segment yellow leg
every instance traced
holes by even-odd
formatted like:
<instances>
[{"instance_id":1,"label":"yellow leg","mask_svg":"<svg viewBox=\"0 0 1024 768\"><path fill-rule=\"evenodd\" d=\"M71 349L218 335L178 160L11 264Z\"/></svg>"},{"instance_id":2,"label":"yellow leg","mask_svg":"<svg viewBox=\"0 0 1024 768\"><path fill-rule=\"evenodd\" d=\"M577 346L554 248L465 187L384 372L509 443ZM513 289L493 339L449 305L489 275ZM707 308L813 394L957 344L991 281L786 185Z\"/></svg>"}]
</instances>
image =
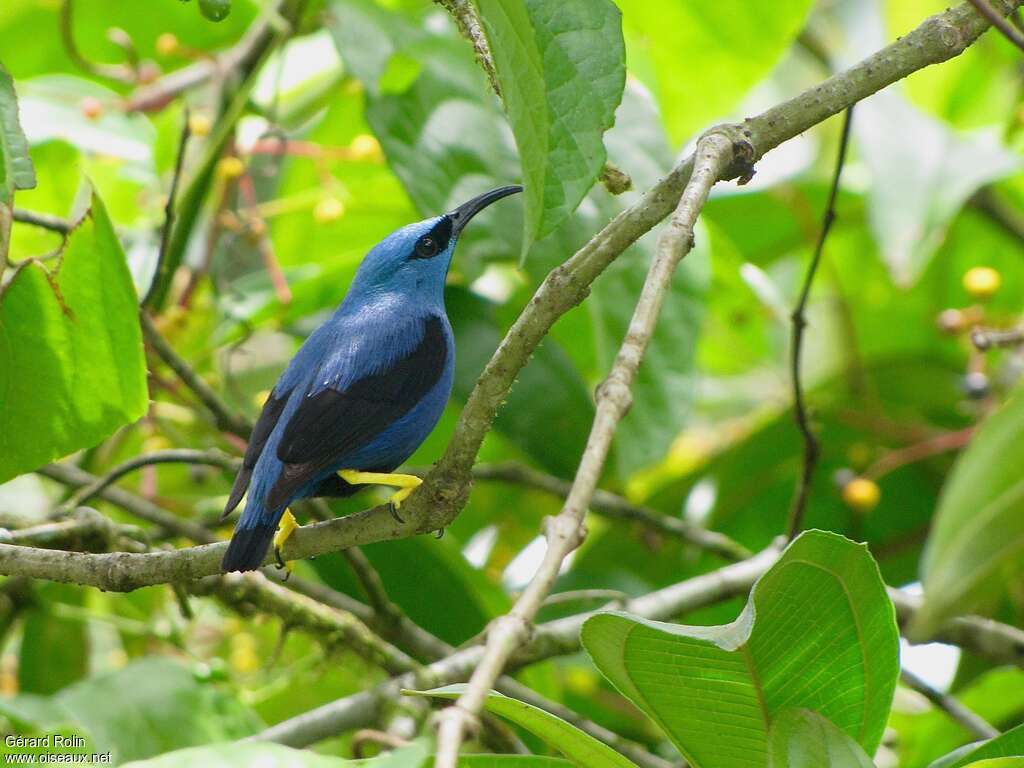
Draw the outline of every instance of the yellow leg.
<instances>
[{"instance_id":1,"label":"yellow leg","mask_svg":"<svg viewBox=\"0 0 1024 768\"><path fill-rule=\"evenodd\" d=\"M341 478L352 485L365 484L372 484L392 486L399 488L390 498L389 502L393 505L394 509L398 509L403 501L422 483L422 479L416 476L396 473L384 473L364 472L356 470L342 470L338 473Z\"/></svg>"},{"instance_id":2,"label":"yellow leg","mask_svg":"<svg viewBox=\"0 0 1024 768\"><path fill-rule=\"evenodd\" d=\"M290 572L292 568L292 561L284 562L281 556L281 551L285 542L289 537L299 526L290 510L286 509L279 523L278 528L273 540L273 545L280 568L287 568Z\"/></svg>"}]
</instances>

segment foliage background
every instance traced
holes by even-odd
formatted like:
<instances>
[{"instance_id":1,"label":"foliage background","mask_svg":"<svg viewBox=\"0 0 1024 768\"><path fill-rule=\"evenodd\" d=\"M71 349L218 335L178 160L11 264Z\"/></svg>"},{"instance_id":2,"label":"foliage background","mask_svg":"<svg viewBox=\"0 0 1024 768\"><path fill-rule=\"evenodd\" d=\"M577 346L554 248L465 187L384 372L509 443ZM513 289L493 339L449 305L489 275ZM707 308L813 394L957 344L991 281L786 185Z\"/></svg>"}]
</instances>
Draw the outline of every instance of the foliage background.
<instances>
[{"instance_id":1,"label":"foliage background","mask_svg":"<svg viewBox=\"0 0 1024 768\"><path fill-rule=\"evenodd\" d=\"M59 36L61 3L9 0L0 7L0 55L14 82L38 184L16 194L16 207L71 218L91 204L92 215L63 248L58 294L34 267L31 307L8 290L0 301L0 327L29 334L0 349L0 514L10 530L40 525L67 498L68 488L29 471L72 451L74 464L99 476L125 458L174 447L240 452L240 443L221 430L149 349L143 360L134 308L120 302L130 284L141 297L150 285L186 108L193 123L185 167L213 158L192 234L157 319L159 330L233 408L251 416L302 338L338 303L363 254L392 228L455 206L479 190L527 177L528 199L479 217L458 247L447 298L459 350L455 394L442 423L409 463L424 468L441 453L468 392L501 337L544 276L640 193L613 195L593 180L607 156L641 192L653 184L697 133L719 120L742 118L807 88L945 8L932 0L785 0L757 10L742 2L621 1L626 80L584 78L591 92L558 92L558 67L502 83L507 115L445 9L420 0L313 2L298 34L259 63L237 126L219 117L230 82L216 78L149 112L125 112L124 100L137 87L83 71ZM835 224L811 299L803 375L822 449L805 524L866 542L888 585L919 582L922 570L971 610L1022 626L1022 501L997 493L1016 486L1022 459L1021 346L978 352L967 338L971 324L1005 329L1019 323L1024 285L1024 83L1020 50L991 32L955 60L922 71L857 106ZM601 485L662 515L718 531L756 552L783 531L802 454L787 366L791 311L818 229L839 138L835 119L769 153L748 186L721 185L705 208L696 247L679 268ZM244 736L386 678L376 663L263 615L192 596L187 616L168 586L120 594L11 578L5 581L0 709L13 733L78 732L122 762ZM476 636L526 582L543 553L540 520L559 511L559 498L526 486L478 480L467 506L440 540L422 537L364 547L393 601L418 625L455 646ZM481 462L516 462L571 480L593 416L592 391L608 370L626 329L655 241L650 234L615 261L583 304L563 317L522 374L482 449ZM269 11L253 0L234 0L227 19L213 24L193 4L159 0L145 10L108 0L78 0L72 26L80 56L95 63L127 60L107 31L119 27L155 77L234 44ZM638 596L722 565L723 559L646 524L590 515L588 538L558 582L558 592L596 588ZM659 730L619 696L582 653L536 664L519 675L529 686L659 753L674 754ZM1024 674L947 646L904 656L938 687L949 689L1002 731L1024 721ZM170 464L143 468L118 483L183 518L214 526L233 478L216 466ZM969 734L918 695L899 688L877 764L921 767L970 739ZM516 150L537 100L579 99L600 114L585 168ZM298 564L296 574L367 601L346 559L337 554ZM14 223L9 262L54 253L63 238L44 228ZM1003 432L950 472L976 424L1007 400ZM844 501L839 480L852 472L877 482L881 501L869 509ZM995 500L1009 504L986 525L978 551L956 554L955 542ZM965 288L964 274L978 265L997 269L1002 287L984 302ZM720 624L734 619L744 601L730 600L684 617L687 624ZM617 14L579 44L616 48ZM488 27L499 68L519 66L513 46ZM317 744L322 753L349 756L352 733ZM140 524L121 508L95 500L89 503L119 523ZM330 505L337 515L363 508L370 494ZM937 508L948 528L926 548ZM511 3L480 2L485 23ZM533 23L546 6L521 3ZM550 755L542 740L525 736L531 750Z\"/></svg>"}]
</instances>

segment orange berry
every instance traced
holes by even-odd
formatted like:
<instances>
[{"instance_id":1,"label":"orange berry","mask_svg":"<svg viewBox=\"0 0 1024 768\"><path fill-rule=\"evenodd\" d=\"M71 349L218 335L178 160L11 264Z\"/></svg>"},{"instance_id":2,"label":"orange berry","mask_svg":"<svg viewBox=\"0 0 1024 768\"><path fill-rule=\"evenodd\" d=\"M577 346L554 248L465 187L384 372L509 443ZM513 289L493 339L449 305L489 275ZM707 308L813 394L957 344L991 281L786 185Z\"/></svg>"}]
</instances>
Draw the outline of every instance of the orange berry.
<instances>
[{"instance_id":1,"label":"orange berry","mask_svg":"<svg viewBox=\"0 0 1024 768\"><path fill-rule=\"evenodd\" d=\"M853 510L865 513L874 509L880 501L881 492L879 487L874 481L861 477L857 477L847 483L842 490L842 497L845 504Z\"/></svg>"},{"instance_id":2,"label":"orange berry","mask_svg":"<svg viewBox=\"0 0 1024 768\"><path fill-rule=\"evenodd\" d=\"M155 43L155 48L157 53L162 56L170 56L176 53L180 46L178 38L172 33L163 33L157 39Z\"/></svg>"},{"instance_id":3,"label":"orange berry","mask_svg":"<svg viewBox=\"0 0 1024 768\"><path fill-rule=\"evenodd\" d=\"M344 205L341 200L336 197L330 196L321 199L316 205L313 212L314 219L319 224L326 224L334 222L344 214L345 210Z\"/></svg>"},{"instance_id":4,"label":"orange berry","mask_svg":"<svg viewBox=\"0 0 1024 768\"><path fill-rule=\"evenodd\" d=\"M1001 284L1001 275L996 269L989 267L974 267L965 273L963 279L963 286L971 296L978 300L986 300L993 296L999 289Z\"/></svg>"},{"instance_id":5,"label":"orange berry","mask_svg":"<svg viewBox=\"0 0 1024 768\"><path fill-rule=\"evenodd\" d=\"M88 120L97 120L102 116L103 110L103 105L96 97L88 96L81 99L79 106L82 113Z\"/></svg>"}]
</instances>

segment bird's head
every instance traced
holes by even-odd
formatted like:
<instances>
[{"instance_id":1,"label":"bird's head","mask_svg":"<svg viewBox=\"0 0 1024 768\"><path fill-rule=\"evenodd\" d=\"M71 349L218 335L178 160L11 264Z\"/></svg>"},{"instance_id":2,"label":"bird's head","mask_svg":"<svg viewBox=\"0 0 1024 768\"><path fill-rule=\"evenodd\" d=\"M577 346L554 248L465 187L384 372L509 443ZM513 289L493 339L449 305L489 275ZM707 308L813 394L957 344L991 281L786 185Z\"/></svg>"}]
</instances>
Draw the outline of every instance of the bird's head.
<instances>
[{"instance_id":1,"label":"bird's head","mask_svg":"<svg viewBox=\"0 0 1024 768\"><path fill-rule=\"evenodd\" d=\"M368 252L359 268L349 293L364 296L381 293L399 293L440 299L458 237L468 222L480 211L502 198L522 191L522 186L510 185L491 190L475 197L447 213L405 226L393 232Z\"/></svg>"}]
</instances>

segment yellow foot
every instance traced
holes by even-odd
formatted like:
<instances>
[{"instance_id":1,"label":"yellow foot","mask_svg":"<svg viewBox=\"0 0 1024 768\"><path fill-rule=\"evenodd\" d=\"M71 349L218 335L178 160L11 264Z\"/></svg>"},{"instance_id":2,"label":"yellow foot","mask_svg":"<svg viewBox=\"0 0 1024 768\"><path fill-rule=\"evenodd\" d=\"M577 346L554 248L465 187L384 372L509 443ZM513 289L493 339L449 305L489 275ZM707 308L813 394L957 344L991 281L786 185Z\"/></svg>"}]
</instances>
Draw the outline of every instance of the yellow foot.
<instances>
[{"instance_id":1,"label":"yellow foot","mask_svg":"<svg viewBox=\"0 0 1024 768\"><path fill-rule=\"evenodd\" d=\"M372 484L393 486L399 488L389 499L393 512L400 508L402 502L422 483L422 479L412 475L396 473L384 473L364 472L356 470L342 470L337 473L341 478L352 485L365 484ZM404 522L399 518L399 522Z\"/></svg>"},{"instance_id":2,"label":"yellow foot","mask_svg":"<svg viewBox=\"0 0 1024 768\"><path fill-rule=\"evenodd\" d=\"M289 537L299 526L291 512L286 509L279 523L278 529L273 540L273 545L279 568L286 568L290 573L294 564L290 561L286 562L282 559L281 552L284 544Z\"/></svg>"}]
</instances>

